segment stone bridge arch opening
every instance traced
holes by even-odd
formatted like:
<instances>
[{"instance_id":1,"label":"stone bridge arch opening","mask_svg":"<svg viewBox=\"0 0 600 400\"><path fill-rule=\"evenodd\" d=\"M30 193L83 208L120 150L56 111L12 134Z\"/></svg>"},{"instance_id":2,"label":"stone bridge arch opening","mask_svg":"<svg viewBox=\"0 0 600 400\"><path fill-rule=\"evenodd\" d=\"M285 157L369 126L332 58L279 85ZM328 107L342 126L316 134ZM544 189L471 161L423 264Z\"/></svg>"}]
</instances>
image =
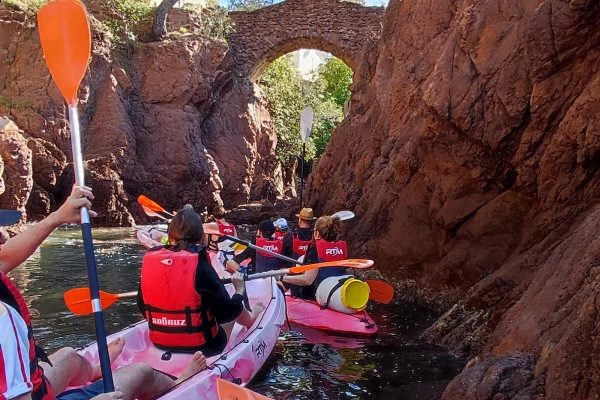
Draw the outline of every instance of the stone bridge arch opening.
<instances>
[{"instance_id":1,"label":"stone bridge arch opening","mask_svg":"<svg viewBox=\"0 0 600 400\"><path fill-rule=\"evenodd\" d=\"M268 67L272 63L281 57L297 51L307 49L321 51L329 54L341 60L354 72L356 71L356 64L349 53L340 48L335 44L329 42L322 38L317 38L310 40L303 38L296 38L279 44L275 46L271 47L257 58L257 62L249 72L249 78L255 83L260 76Z\"/></svg>"}]
</instances>

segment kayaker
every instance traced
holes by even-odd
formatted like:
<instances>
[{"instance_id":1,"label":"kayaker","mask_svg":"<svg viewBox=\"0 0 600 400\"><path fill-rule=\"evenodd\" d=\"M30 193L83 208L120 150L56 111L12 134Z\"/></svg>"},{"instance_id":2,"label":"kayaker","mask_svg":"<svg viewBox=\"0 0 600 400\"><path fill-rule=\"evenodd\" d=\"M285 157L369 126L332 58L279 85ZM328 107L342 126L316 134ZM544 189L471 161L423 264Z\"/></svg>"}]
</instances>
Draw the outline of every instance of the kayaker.
<instances>
[{"instance_id":1,"label":"kayaker","mask_svg":"<svg viewBox=\"0 0 600 400\"><path fill-rule=\"evenodd\" d=\"M251 259L250 269L254 272L262 272L280 269L280 262L279 258L264 252L258 251L252 248L248 247L231 260L227 261L226 266L227 270L232 273L237 272L245 273L244 267L240 268L240 265L244 260ZM256 245L279 254L282 253L283 244L281 240L274 239L275 229L273 222L269 220L264 220L259 223L256 235L251 242Z\"/></svg>"},{"instance_id":2,"label":"kayaker","mask_svg":"<svg viewBox=\"0 0 600 400\"><path fill-rule=\"evenodd\" d=\"M347 249L347 243L343 240L339 240L339 234L341 226L341 221L338 217L322 216L316 221L313 235L314 239L308 246L307 252L305 256L304 264L312 264L316 263L343 260L348 258ZM320 283L328 277L345 275L353 273L351 268L339 267L326 267L313 269L297 275L287 275L283 277L283 282L291 284L291 292L292 296L300 298L314 300L317 289Z\"/></svg>"},{"instance_id":3,"label":"kayaker","mask_svg":"<svg viewBox=\"0 0 600 400\"><path fill-rule=\"evenodd\" d=\"M274 237L279 240L283 240L289 229L287 220L284 218L278 218L274 223L275 228L275 232Z\"/></svg>"},{"instance_id":4,"label":"kayaker","mask_svg":"<svg viewBox=\"0 0 600 400\"><path fill-rule=\"evenodd\" d=\"M317 219L314 216L312 208L302 208L299 214L295 214L298 218L297 227L291 231L287 233L283 240L283 255L293 258L298 259L305 254L309 244L313 239L312 223ZM294 266L288 263L282 263L282 267L288 268Z\"/></svg>"},{"instance_id":5,"label":"kayaker","mask_svg":"<svg viewBox=\"0 0 600 400\"><path fill-rule=\"evenodd\" d=\"M220 233L231 236L237 237L237 233L235 225L231 224L225 220L225 216L226 212L223 206L218 205L213 208L212 215L213 219L218 225ZM218 243L221 241L219 236L213 235L209 235L208 245L208 249L212 251L218 251L219 247Z\"/></svg>"},{"instance_id":6,"label":"kayaker","mask_svg":"<svg viewBox=\"0 0 600 400\"><path fill-rule=\"evenodd\" d=\"M147 364L137 363L115 370L113 375L116 391L103 395L103 382L99 380L83 388L65 392L66 386L77 386L98 378L101 374L99 364L92 365L72 348L63 348L48 357L41 348L36 346L27 303L18 289L6 274L17 267L32 254L48 235L57 227L65 223L80 222L80 207L90 208L93 196L90 188L75 185L65 203L56 211L18 235L10 239L0 247L0 333L0 399L69 400L82 400L129 399L153 397L171 388L181 381L206 368L206 360L200 351L195 354L178 381L153 369ZM120 338L108 344L109 358L112 362L118 357L125 343L124 339ZM94 212L90 210L90 216L96 216Z\"/></svg>"},{"instance_id":7,"label":"kayaker","mask_svg":"<svg viewBox=\"0 0 600 400\"><path fill-rule=\"evenodd\" d=\"M170 245L148 251L143 260L140 287L138 293L138 306L148 322L151 341L159 348L172 351L189 352L200 350L208 357L221 353L226 345L235 321L247 327L251 326L256 318L265 307L260 303L253 305L253 312L249 313L243 306L244 281L242 274L234 274L232 281L236 292L231 298L208 260L206 248L200 244L204 236L202 221L199 215L191 209L181 209L173 218L168 230Z\"/></svg>"}]
</instances>

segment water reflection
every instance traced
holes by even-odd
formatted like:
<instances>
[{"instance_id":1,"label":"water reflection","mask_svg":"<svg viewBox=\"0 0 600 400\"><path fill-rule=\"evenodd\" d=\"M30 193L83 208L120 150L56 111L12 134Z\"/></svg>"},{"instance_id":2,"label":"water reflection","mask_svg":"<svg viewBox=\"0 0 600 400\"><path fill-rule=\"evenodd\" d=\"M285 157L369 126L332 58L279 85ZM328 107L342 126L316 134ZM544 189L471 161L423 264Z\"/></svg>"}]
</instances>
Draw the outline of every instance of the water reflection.
<instances>
[{"instance_id":1,"label":"water reflection","mask_svg":"<svg viewBox=\"0 0 600 400\"><path fill-rule=\"evenodd\" d=\"M341 336L291 324L291 330L282 332L279 342L270 358L249 387L258 392L277 399L378 399L438 399L448 383L464 367L464 361L451 356L441 349L424 343L418 339L421 332L435 320L436 316L406 304L395 304L387 306L373 305L368 309L380 327L380 333L370 338ZM62 298L64 292L73 288L87 286L87 274L80 229L62 228L55 232L23 266L12 272L11 276L24 293L32 312L36 337L39 343L50 351L66 345L77 347L94 340L93 318L89 316L74 316L67 310ZM138 286L141 261L145 251L136 239L134 229L94 229L93 233L100 281L102 290L114 293L136 290ZM141 319L134 299L119 300L104 313L108 333L113 333Z\"/></svg>"}]
</instances>

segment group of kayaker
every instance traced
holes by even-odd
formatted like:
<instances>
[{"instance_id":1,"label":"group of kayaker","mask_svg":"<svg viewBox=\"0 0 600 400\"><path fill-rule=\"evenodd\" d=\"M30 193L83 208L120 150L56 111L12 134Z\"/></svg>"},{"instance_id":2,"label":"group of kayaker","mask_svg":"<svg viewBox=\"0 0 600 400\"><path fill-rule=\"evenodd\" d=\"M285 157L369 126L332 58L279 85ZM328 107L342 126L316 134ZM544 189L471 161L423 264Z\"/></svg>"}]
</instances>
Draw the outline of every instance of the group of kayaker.
<instances>
[{"instance_id":1,"label":"group of kayaker","mask_svg":"<svg viewBox=\"0 0 600 400\"><path fill-rule=\"evenodd\" d=\"M134 363L114 371L115 392L104 394L101 379L85 388L65 391L67 387L78 386L100 377L99 365L92 365L71 348L64 348L49 356L35 346L26 302L6 274L27 259L54 229L64 223L79 222L79 207L90 208L93 195L89 188L74 186L72 193L63 206L46 218L3 244L0 253L0 358L3 362L0 377L0 399L58 399L69 400L90 399L147 398L162 392L206 367L206 358L221 353L226 346L235 322L249 328L266 306L254 303L252 313L244 308L244 271L239 264L251 257L256 273L292 266L267 253L248 247L226 264L233 273L234 294L230 296L209 261L202 219L189 205L176 213L169 225L167 244L151 250L144 256L137 303L148 324L151 341L160 349L195 353L177 381L143 363ZM259 223L256 237L253 241L257 246L294 258L305 256L304 264L346 259L347 244L339 238L340 218L325 216L316 219L311 208L303 208L298 215L297 228L288 231L287 220L280 218L274 222L266 220ZM299 275L285 275L280 283L291 288L292 296L314 300L318 286L325 278L349 273L343 267L314 269ZM235 227L225 220L225 210L218 206L212 213L221 232L233 236L237 234ZM122 337L108 344L111 361L118 357L124 345Z\"/></svg>"},{"instance_id":2,"label":"group of kayaker","mask_svg":"<svg viewBox=\"0 0 600 400\"><path fill-rule=\"evenodd\" d=\"M65 223L75 223L80 221L80 207L92 208L90 200L94 198L90 188L75 185L69 197L61 207L42 221L35 224L22 233L11 238L0 246L0 399L39 400L83 400L134 399L152 398L206 368L206 359L201 352L194 353L189 363L177 379L155 370L145 363L134 363L115 370L113 375L116 391L104 394L103 380L96 380L93 384L80 389L66 390L68 386L78 386L101 377L99 364L93 365L71 348L63 348L49 356L40 348L35 345L31 317L25 299L7 275L30 257L55 228ZM120 338L108 344L109 357L112 362L119 356L125 342ZM96 215L90 210L91 217Z\"/></svg>"},{"instance_id":3,"label":"group of kayaker","mask_svg":"<svg viewBox=\"0 0 600 400\"><path fill-rule=\"evenodd\" d=\"M288 222L281 217L274 222L265 219L259 223L256 236L252 243L270 251L290 258L299 259L305 264L342 260L348 258L346 241L340 240L341 221L338 217L324 216L316 219L311 208L303 208L297 216L297 227L287 232ZM352 274L351 270L346 271L343 267L336 267L310 270L300 275L284 275L282 279L282 287L286 290L290 287L292 296L304 299L314 300L319 284L328 277ZM245 260L250 258L255 272L262 272L292 267L290 262L282 260L271 254L248 247L226 263L227 269L232 273L240 270L240 264ZM287 233L281 234L285 229Z\"/></svg>"}]
</instances>

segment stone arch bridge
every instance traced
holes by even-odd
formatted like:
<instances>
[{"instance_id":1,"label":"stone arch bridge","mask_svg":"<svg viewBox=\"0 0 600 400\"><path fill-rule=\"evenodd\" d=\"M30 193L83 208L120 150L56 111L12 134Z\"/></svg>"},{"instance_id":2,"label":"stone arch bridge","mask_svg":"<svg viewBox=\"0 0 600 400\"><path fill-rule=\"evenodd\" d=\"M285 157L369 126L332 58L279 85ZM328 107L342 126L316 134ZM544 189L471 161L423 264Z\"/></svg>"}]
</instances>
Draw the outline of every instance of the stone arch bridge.
<instances>
[{"instance_id":1,"label":"stone arch bridge","mask_svg":"<svg viewBox=\"0 0 600 400\"><path fill-rule=\"evenodd\" d=\"M365 46L376 42L380 36L383 16L386 10L382 7L368 7L352 2L340 0L289 0L251 12L229 12L235 30L228 38L236 76L249 78L255 80L269 64L281 56L293 51L303 48L317 49L331 53L345 62L351 69L355 70L361 57L364 57Z\"/></svg>"}]
</instances>

